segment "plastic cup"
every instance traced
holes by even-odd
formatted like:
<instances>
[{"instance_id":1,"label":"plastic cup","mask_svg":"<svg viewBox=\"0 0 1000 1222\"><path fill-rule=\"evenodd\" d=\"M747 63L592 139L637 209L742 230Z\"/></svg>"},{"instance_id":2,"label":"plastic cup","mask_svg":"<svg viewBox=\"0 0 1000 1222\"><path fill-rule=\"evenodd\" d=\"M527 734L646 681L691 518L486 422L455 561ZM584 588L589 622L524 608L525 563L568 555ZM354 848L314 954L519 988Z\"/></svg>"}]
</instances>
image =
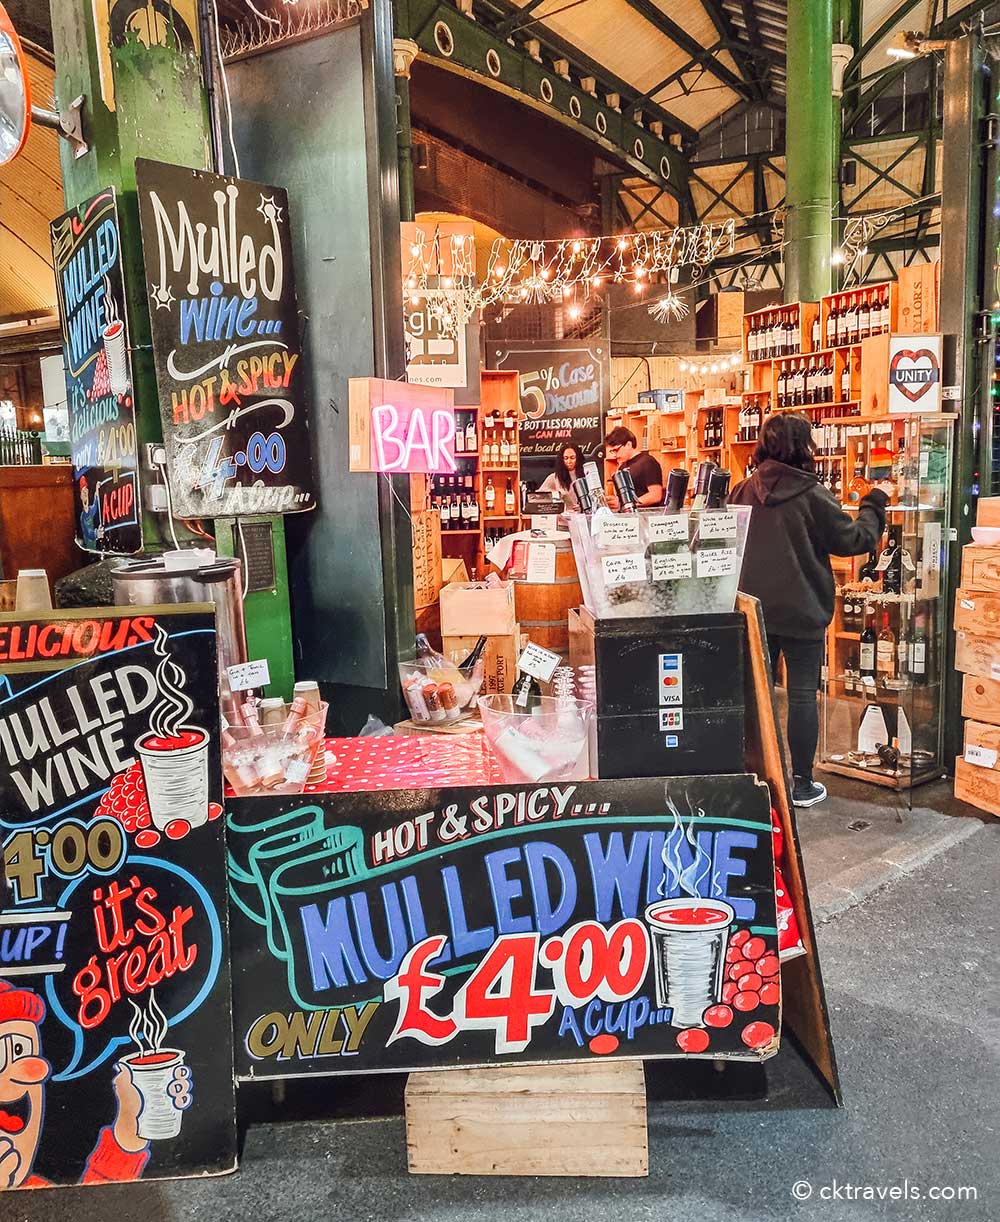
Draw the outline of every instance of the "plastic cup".
<instances>
[{"instance_id":1,"label":"plastic cup","mask_svg":"<svg viewBox=\"0 0 1000 1222\"><path fill-rule=\"evenodd\" d=\"M176 1137L181 1129L183 1111L176 1107L168 1089L174 1080L175 1070L184 1064L185 1053L178 1050L164 1049L149 1053L139 1052L120 1058L121 1063L127 1066L142 1102L138 1122L138 1136L146 1140L155 1140Z\"/></svg>"},{"instance_id":2,"label":"plastic cup","mask_svg":"<svg viewBox=\"0 0 1000 1222\"><path fill-rule=\"evenodd\" d=\"M670 1025L684 1028L703 1025L704 1011L720 1001L724 975L726 950L735 912L728 903L714 899L680 897L651 904L645 909L645 919L650 931L655 972L657 1006L672 1009Z\"/></svg>"},{"instance_id":3,"label":"plastic cup","mask_svg":"<svg viewBox=\"0 0 1000 1222\"><path fill-rule=\"evenodd\" d=\"M127 393L130 387L124 323L116 320L104 329L103 337L111 392L116 395Z\"/></svg>"},{"instance_id":4,"label":"plastic cup","mask_svg":"<svg viewBox=\"0 0 1000 1222\"><path fill-rule=\"evenodd\" d=\"M174 820L184 820L193 828L205 824L208 819L209 792L208 781L208 735L202 729L185 727L178 735L171 738L160 738L153 732L147 733L136 742L135 749L140 758L152 823L161 832Z\"/></svg>"}]
</instances>

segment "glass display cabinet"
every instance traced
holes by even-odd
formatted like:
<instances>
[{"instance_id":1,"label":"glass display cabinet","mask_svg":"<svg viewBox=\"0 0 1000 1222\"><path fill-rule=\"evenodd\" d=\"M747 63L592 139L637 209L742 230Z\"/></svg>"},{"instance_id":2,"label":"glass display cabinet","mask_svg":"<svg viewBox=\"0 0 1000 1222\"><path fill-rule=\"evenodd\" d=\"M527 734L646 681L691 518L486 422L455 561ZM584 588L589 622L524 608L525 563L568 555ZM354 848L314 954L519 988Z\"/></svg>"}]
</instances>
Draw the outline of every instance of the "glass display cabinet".
<instances>
[{"instance_id":1,"label":"glass display cabinet","mask_svg":"<svg viewBox=\"0 0 1000 1222\"><path fill-rule=\"evenodd\" d=\"M880 486L891 495L885 532L873 554L850 559L832 558L837 589L834 619L829 629L823 683L820 769L902 790L943 775L942 676L945 653L949 492L951 483L954 415L851 417L820 431L817 464L848 512L854 512L869 487Z\"/></svg>"}]
</instances>

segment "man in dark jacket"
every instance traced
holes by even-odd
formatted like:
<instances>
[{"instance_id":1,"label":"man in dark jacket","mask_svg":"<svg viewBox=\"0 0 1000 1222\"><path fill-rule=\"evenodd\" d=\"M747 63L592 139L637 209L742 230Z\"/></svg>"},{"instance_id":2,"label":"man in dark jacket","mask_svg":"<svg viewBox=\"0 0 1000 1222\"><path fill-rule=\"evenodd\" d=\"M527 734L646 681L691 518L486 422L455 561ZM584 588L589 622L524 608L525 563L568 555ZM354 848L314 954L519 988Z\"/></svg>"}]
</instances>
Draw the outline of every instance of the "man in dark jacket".
<instances>
[{"instance_id":1,"label":"man in dark jacket","mask_svg":"<svg viewBox=\"0 0 1000 1222\"><path fill-rule=\"evenodd\" d=\"M885 527L886 494L876 488L861 500L856 516L848 515L814 474L813 446L809 421L802 415L788 413L771 415L763 424L756 452L754 474L733 489L729 502L753 507L739 588L761 600L773 670L784 655L788 689L788 737L793 769L793 799L795 806L812 806L826 798L826 787L813 782L812 769L820 730L816 700L824 652L826 630L834 615L835 586L829 556L856 556L876 550Z\"/></svg>"}]
</instances>

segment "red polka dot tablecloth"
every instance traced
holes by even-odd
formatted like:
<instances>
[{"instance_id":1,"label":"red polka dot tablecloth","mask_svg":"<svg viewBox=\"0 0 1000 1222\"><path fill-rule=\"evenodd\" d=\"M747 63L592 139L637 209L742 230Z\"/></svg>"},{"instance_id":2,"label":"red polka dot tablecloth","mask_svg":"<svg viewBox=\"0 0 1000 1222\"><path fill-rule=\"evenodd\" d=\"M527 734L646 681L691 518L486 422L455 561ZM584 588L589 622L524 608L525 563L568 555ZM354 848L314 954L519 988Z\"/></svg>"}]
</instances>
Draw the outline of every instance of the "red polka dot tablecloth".
<instances>
[{"instance_id":1,"label":"red polka dot tablecloth","mask_svg":"<svg viewBox=\"0 0 1000 1222\"><path fill-rule=\"evenodd\" d=\"M466 736L390 736L328 739L326 743L327 777L323 784L306 784L305 793L393 790L501 783L501 779L486 750L483 735L473 734Z\"/></svg>"}]
</instances>

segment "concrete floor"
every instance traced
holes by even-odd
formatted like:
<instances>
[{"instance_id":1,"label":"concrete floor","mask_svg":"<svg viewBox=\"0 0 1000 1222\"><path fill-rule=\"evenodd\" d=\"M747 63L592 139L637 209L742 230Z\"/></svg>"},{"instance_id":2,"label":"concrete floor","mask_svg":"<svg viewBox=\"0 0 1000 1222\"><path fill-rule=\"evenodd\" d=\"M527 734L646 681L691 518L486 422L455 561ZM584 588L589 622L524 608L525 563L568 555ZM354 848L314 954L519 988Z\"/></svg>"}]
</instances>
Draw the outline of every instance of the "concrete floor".
<instances>
[{"instance_id":1,"label":"concrete floor","mask_svg":"<svg viewBox=\"0 0 1000 1222\"><path fill-rule=\"evenodd\" d=\"M289 1093L285 1108L298 1114L381 1112L381 1119L250 1124L240 1173L225 1179L11 1195L0 1202L0 1222L102 1222L108 1215L153 1222L201 1217L217 1222L311 1222L322 1219L474 1219L502 1214L506 1222L647 1219L675 1222L760 1222L782 1219L995 1219L1000 1217L1000 1170L997 1157L1000 1041L1000 976L995 895L1000 865L1000 822L944 814L954 804L943 784L914 793L915 812L896 822L896 796L836 781L829 804L801 813L799 823L814 907L846 1107L838 1111L789 1045L765 1069L697 1070L683 1076L668 1062L648 1064L650 1175L646 1180L453 1179L407 1175L404 1126L398 1115L403 1081L395 1078L348 1084L334 1081ZM878 1203L844 1196L852 1185L905 1189L911 1199ZM930 1202L912 1197L933 1187L976 1189L978 1199ZM250 1114L264 1117L273 1107L271 1099L247 1099ZM814 1196L801 1204L791 1193L797 1181L808 1181ZM837 1184L842 1199L823 1200ZM729 1099L697 1097L725 1090Z\"/></svg>"}]
</instances>

